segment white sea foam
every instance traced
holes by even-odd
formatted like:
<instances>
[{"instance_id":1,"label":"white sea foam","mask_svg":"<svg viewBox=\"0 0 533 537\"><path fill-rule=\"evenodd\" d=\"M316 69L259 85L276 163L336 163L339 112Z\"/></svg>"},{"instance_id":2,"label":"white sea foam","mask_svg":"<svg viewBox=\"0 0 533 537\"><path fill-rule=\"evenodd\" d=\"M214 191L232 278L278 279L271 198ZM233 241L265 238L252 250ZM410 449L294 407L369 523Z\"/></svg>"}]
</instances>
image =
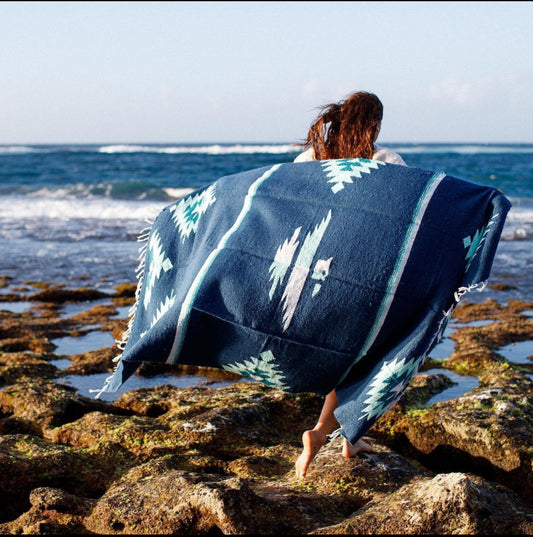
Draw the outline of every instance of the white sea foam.
<instances>
[{"instance_id":1,"label":"white sea foam","mask_svg":"<svg viewBox=\"0 0 533 537\"><path fill-rule=\"evenodd\" d=\"M111 192L112 186L111 184L94 185L79 183L63 187L43 187L26 193L26 196L33 199L37 198L54 199L60 200L86 198L94 197L91 191L95 188L99 188L100 192L99 198L103 196L109 197Z\"/></svg>"},{"instance_id":2,"label":"white sea foam","mask_svg":"<svg viewBox=\"0 0 533 537\"><path fill-rule=\"evenodd\" d=\"M66 219L81 218L115 219L120 218L142 218L148 207L157 207L162 208L169 204L168 200L128 200L114 199L104 195L88 197L83 194L88 185L79 184L79 188L48 189L44 188L25 195L16 195L0 196L0 218L18 219L25 218L38 218L42 217ZM506 218L506 227L513 232L524 227L533 233L533 200L524 198L510 198L513 205ZM193 188L179 188L165 187L161 189L171 198L178 199L192 192Z\"/></svg>"},{"instance_id":3,"label":"white sea foam","mask_svg":"<svg viewBox=\"0 0 533 537\"><path fill-rule=\"evenodd\" d=\"M506 221L512 223L517 224L528 224L533 225L533 207L512 207L509 213L508 213Z\"/></svg>"},{"instance_id":4,"label":"white sea foam","mask_svg":"<svg viewBox=\"0 0 533 537\"><path fill-rule=\"evenodd\" d=\"M0 146L0 155L6 154L7 155L12 154L16 154L31 153L38 152L41 150L27 146L13 145L8 146Z\"/></svg>"},{"instance_id":5,"label":"white sea foam","mask_svg":"<svg viewBox=\"0 0 533 537\"><path fill-rule=\"evenodd\" d=\"M170 197L175 199L179 199L195 190L191 188L172 188L168 187L166 188L162 188L163 191Z\"/></svg>"},{"instance_id":6,"label":"white sea foam","mask_svg":"<svg viewBox=\"0 0 533 537\"><path fill-rule=\"evenodd\" d=\"M533 206L529 203L526 205L521 205L522 200L510 198L510 200L513 204L513 206L507 215L505 225L502 234L502 239L509 240L533 240Z\"/></svg>"},{"instance_id":7,"label":"white sea foam","mask_svg":"<svg viewBox=\"0 0 533 537\"><path fill-rule=\"evenodd\" d=\"M169 202L152 202L133 200L93 199L39 198L19 197L18 196L0 198L0 219L5 219L12 222L28 220L36 221L45 218L61 220L84 219L113 220L143 220L154 217L154 213L162 209Z\"/></svg>"},{"instance_id":8,"label":"white sea foam","mask_svg":"<svg viewBox=\"0 0 533 537\"><path fill-rule=\"evenodd\" d=\"M130 153L184 154L209 154L216 155L239 154L256 154L260 153L273 154L295 153L301 150L300 146L293 144L259 144L237 143L235 144L205 144L201 145L191 144L176 145L158 144L113 144L101 145L97 144L87 145L80 144L64 145L42 145L38 146L10 145L0 145L0 155L32 153L43 153L66 152L74 153L81 152L91 152L111 154Z\"/></svg>"},{"instance_id":9,"label":"white sea foam","mask_svg":"<svg viewBox=\"0 0 533 537\"><path fill-rule=\"evenodd\" d=\"M29 191L24 195L33 199L39 198L64 200L89 199L99 200L103 198L113 198L113 183L102 183L94 185L90 184L79 183L63 187L43 187L33 191ZM180 199L194 190L193 188L185 187L178 188L168 187L161 187L161 191L165 193L169 198L176 199ZM147 192L135 193L137 200L146 200L148 195Z\"/></svg>"},{"instance_id":10,"label":"white sea foam","mask_svg":"<svg viewBox=\"0 0 533 537\"><path fill-rule=\"evenodd\" d=\"M190 154L194 153L219 155L228 154L249 154L262 153L277 154L297 152L299 148L292 144L282 144L254 145L245 144L223 145L218 144L197 146L167 146L145 145L116 144L99 147L98 151L102 153L128 153L139 152L152 153L175 154Z\"/></svg>"}]
</instances>

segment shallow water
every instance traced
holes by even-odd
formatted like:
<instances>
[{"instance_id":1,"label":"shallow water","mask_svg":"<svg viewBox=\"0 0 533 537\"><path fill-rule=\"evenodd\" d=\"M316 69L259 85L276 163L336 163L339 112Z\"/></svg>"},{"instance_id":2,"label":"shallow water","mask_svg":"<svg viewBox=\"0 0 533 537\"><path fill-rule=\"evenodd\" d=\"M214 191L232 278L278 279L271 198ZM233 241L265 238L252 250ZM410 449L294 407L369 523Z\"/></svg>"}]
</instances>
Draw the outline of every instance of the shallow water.
<instances>
[{"instance_id":1,"label":"shallow water","mask_svg":"<svg viewBox=\"0 0 533 537\"><path fill-rule=\"evenodd\" d=\"M527 340L510 344L495 351L511 362L522 364L533 364L533 360L528 357L533 357L533 341Z\"/></svg>"},{"instance_id":2,"label":"shallow water","mask_svg":"<svg viewBox=\"0 0 533 537\"><path fill-rule=\"evenodd\" d=\"M495 323L496 321L492 319L484 319L486 320L469 321L471 322L464 323L460 323L454 324L454 327L458 328L469 327L480 327Z\"/></svg>"},{"instance_id":3,"label":"shallow water","mask_svg":"<svg viewBox=\"0 0 533 537\"><path fill-rule=\"evenodd\" d=\"M23 313L29 311L32 307L36 305L35 303L26 301L17 301L15 302L0 302L0 310L7 311L14 313Z\"/></svg>"},{"instance_id":4,"label":"shallow water","mask_svg":"<svg viewBox=\"0 0 533 537\"><path fill-rule=\"evenodd\" d=\"M111 317L115 317L119 319L125 319L129 317L129 313L131 309L131 306L125 306L121 307L115 307L116 311L118 312Z\"/></svg>"},{"instance_id":5,"label":"shallow water","mask_svg":"<svg viewBox=\"0 0 533 537\"><path fill-rule=\"evenodd\" d=\"M486 319L482 320L479 320L462 323L454 321L448 325L444 331L442 339L433 349L428 356L435 359L447 359L455 350L455 342L450 337L457 329L467 327L480 327L495 323L496 321L492 319Z\"/></svg>"},{"instance_id":6,"label":"shallow water","mask_svg":"<svg viewBox=\"0 0 533 537\"><path fill-rule=\"evenodd\" d=\"M449 338L445 337L431 350L428 356L435 359L443 359L447 358L454 352L455 348L455 342Z\"/></svg>"},{"instance_id":7,"label":"shallow water","mask_svg":"<svg viewBox=\"0 0 533 537\"><path fill-rule=\"evenodd\" d=\"M60 313L62 317L67 318L91 310L94 306L103 305L114 305L109 300L104 298L99 300L87 301L64 304L61 309ZM114 306L116 313L109 316L112 317L121 319L128 317L131 306Z\"/></svg>"},{"instance_id":8,"label":"shallow water","mask_svg":"<svg viewBox=\"0 0 533 537\"><path fill-rule=\"evenodd\" d=\"M97 300L67 303L62 305L60 313L63 317L70 317L74 315L88 311L94 307L94 306L108 304L110 303L108 299L101 299Z\"/></svg>"},{"instance_id":9,"label":"shallow water","mask_svg":"<svg viewBox=\"0 0 533 537\"><path fill-rule=\"evenodd\" d=\"M113 347L115 344L115 339L109 332L93 331L79 337L73 337L69 336L52 340L51 341L56 347L54 353L58 355L70 355L79 354L106 347Z\"/></svg>"},{"instance_id":10,"label":"shallow water","mask_svg":"<svg viewBox=\"0 0 533 537\"><path fill-rule=\"evenodd\" d=\"M70 366L73 362L69 359L65 358L59 358L61 359L52 360L51 359L50 364L56 367L61 370L65 369Z\"/></svg>"},{"instance_id":11,"label":"shallow water","mask_svg":"<svg viewBox=\"0 0 533 537\"><path fill-rule=\"evenodd\" d=\"M422 374L444 374L454 382L457 383L452 386L435 395L425 403L425 406L429 406L435 403L449 400L460 397L479 386L479 381L476 377L470 376L464 376L448 370L439 368L435 368L419 373Z\"/></svg>"},{"instance_id":12,"label":"shallow water","mask_svg":"<svg viewBox=\"0 0 533 537\"><path fill-rule=\"evenodd\" d=\"M209 377L198 375L173 375L168 374L151 377L143 377L134 375L128 379L127 383L115 392L111 393L106 392L101 394L99 399L110 402L118 398L121 394L135 389L142 388L154 387L167 384L180 388L195 387L202 383L209 382L208 388L218 388L227 387L236 381L219 381L210 383ZM99 373L101 374L83 375L72 375L63 377L55 382L61 383L75 388L80 395L88 397L94 398L96 394L95 392L101 389L110 373Z\"/></svg>"}]
</instances>

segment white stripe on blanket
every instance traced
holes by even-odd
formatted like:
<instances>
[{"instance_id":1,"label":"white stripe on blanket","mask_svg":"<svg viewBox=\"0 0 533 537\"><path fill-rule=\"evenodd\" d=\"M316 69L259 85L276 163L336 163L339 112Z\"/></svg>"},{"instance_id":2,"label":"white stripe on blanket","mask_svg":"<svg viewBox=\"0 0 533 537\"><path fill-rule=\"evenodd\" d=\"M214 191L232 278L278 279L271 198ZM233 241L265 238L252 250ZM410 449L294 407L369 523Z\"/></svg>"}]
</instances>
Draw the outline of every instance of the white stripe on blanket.
<instances>
[{"instance_id":1,"label":"white stripe on blanket","mask_svg":"<svg viewBox=\"0 0 533 537\"><path fill-rule=\"evenodd\" d=\"M216 248L210 253L194 280L183 302L177 323L176 332L173 345L167 358L166 363L173 364L177 362L184 340L192 308L193 303L199 291L201 285L209 269L219 254L225 247L229 239L238 229L251 208L253 199L259 187L280 168L282 164L276 164L268 170L251 185L243 202L243 206L236 220L230 229L224 234Z\"/></svg>"},{"instance_id":2,"label":"white stripe on blanket","mask_svg":"<svg viewBox=\"0 0 533 537\"><path fill-rule=\"evenodd\" d=\"M428 182L414 210L411 222L408 229L393 270L388 282L386 290L375 320L373 325L360 351L350 367L348 367L340 379L339 384L343 381L351 369L359 360L365 356L377 337L384 323L393 300L399 283L408 260L422 220L425 212L437 187L446 175L445 172L436 172Z\"/></svg>"}]
</instances>

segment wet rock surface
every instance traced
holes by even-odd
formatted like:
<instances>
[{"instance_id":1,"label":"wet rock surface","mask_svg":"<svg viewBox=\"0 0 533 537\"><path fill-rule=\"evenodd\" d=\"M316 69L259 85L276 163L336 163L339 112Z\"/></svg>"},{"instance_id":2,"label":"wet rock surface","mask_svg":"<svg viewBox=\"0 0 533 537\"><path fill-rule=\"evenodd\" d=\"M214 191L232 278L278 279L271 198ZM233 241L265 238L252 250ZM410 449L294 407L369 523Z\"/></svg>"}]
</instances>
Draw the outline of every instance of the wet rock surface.
<instances>
[{"instance_id":1,"label":"wet rock surface","mask_svg":"<svg viewBox=\"0 0 533 537\"><path fill-rule=\"evenodd\" d=\"M533 310L532 302L460 304L453 314L453 351L443 359L429 357L399 403L379 419L365 439L376 451L348 459L341 456L341 438L330 441L316 456L304 481L296 480L293 465L301 449L301 433L314 425L324 399L312 394L287 394L220 371L202 371L204 382L182 388L166 382L125 392L110 402L84 397L64 379L111 373L118 350L114 345L84 351L83 336L94 330L111 333L118 340L128 324L125 316L116 314L133 302L135 286L125 284L109 294L30 282L24 295L6 287L0 305L0 533L123 534L533 534L533 361L527 359L514 363L498 352L506 345L533 340L533 320L522 312ZM477 388L428 405L431 398L455 386L465 374L477 378ZM149 366L137 371L144 377L195 374L189 367ZM58 338L79 338L81 348L67 355L56 353ZM9 311L7 304L31 299L32 307L22 312Z\"/></svg>"}]
</instances>

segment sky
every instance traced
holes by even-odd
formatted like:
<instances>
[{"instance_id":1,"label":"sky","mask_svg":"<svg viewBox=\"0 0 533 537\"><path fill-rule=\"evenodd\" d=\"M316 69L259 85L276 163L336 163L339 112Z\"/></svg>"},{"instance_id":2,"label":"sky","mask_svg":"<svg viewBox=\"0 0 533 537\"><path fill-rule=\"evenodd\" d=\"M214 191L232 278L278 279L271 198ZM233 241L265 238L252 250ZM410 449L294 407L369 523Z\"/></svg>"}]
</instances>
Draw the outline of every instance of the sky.
<instances>
[{"instance_id":1,"label":"sky","mask_svg":"<svg viewBox=\"0 0 533 537\"><path fill-rule=\"evenodd\" d=\"M377 94L385 107L379 142L533 143L533 2L520 2L141 2L0 2L0 144L73 143L163 143L302 142L320 106L343 99L352 91L363 90Z\"/></svg>"}]
</instances>

